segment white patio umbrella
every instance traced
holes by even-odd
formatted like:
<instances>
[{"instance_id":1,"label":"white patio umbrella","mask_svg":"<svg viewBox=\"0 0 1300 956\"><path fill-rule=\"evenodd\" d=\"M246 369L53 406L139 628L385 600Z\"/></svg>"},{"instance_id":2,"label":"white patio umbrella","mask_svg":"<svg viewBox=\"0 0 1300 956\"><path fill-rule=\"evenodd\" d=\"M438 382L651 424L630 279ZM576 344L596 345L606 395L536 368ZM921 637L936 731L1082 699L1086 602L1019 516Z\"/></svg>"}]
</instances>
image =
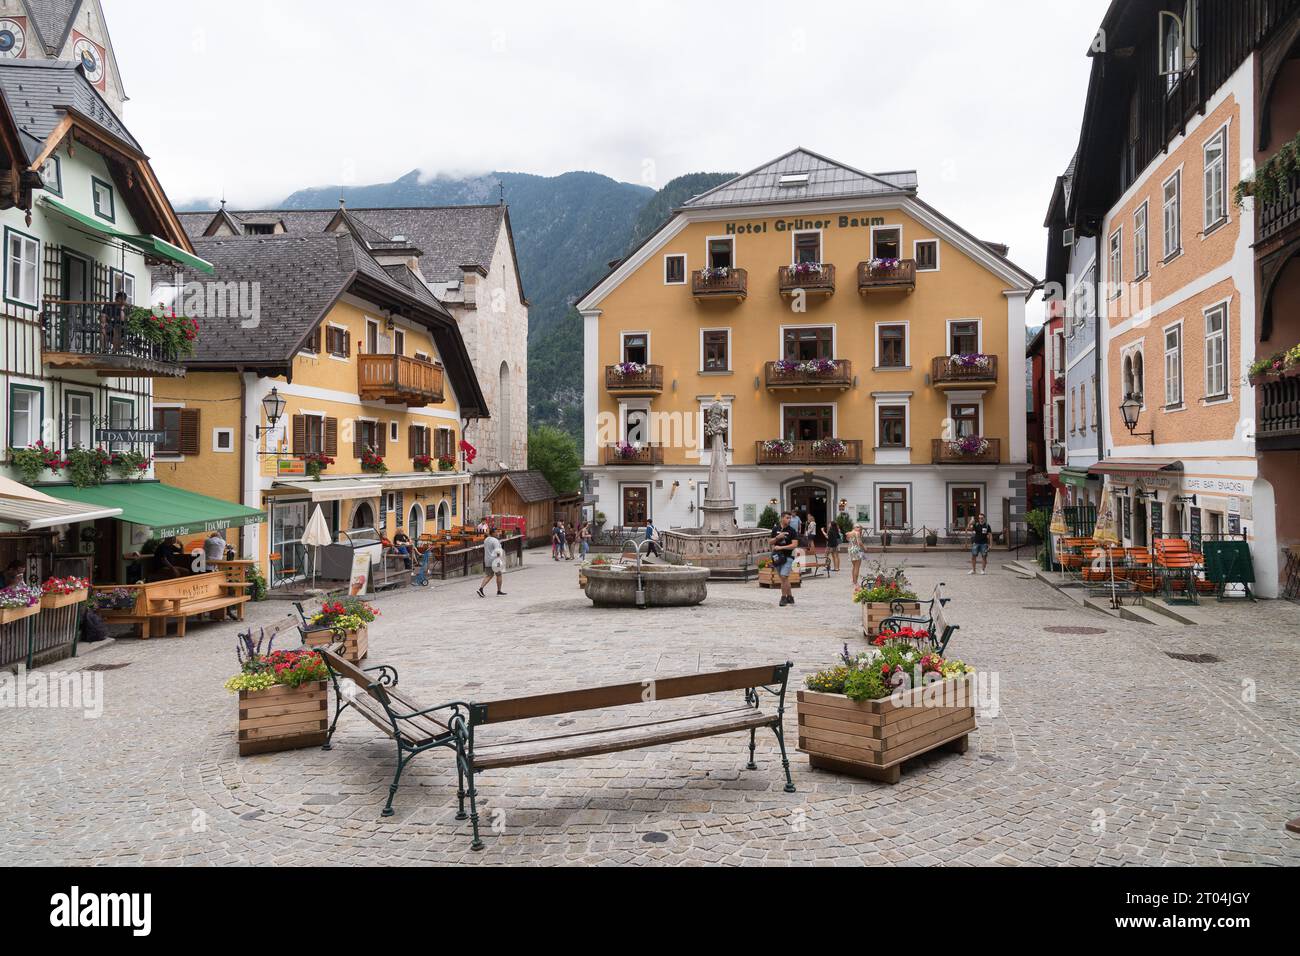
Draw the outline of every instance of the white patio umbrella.
<instances>
[{"instance_id":1,"label":"white patio umbrella","mask_svg":"<svg viewBox=\"0 0 1300 956\"><path fill-rule=\"evenodd\" d=\"M315 588L318 564L319 547L332 544L332 538L321 507L318 503L300 539L304 547L316 548L312 562L312 587Z\"/></svg>"}]
</instances>

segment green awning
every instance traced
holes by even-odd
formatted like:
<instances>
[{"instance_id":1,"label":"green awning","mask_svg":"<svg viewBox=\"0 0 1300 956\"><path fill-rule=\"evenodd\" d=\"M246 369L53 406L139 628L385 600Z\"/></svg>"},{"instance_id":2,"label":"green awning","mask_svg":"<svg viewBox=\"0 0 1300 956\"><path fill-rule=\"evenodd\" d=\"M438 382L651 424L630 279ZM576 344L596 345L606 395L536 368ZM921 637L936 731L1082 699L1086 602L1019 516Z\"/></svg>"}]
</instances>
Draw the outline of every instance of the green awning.
<instances>
[{"instance_id":1,"label":"green awning","mask_svg":"<svg viewBox=\"0 0 1300 956\"><path fill-rule=\"evenodd\" d=\"M106 221L84 214L49 196L42 196L39 202L76 225L97 233L107 238L125 243L148 255L162 258L211 274L215 274L215 268L208 262L160 238L150 235L135 235L118 230Z\"/></svg>"},{"instance_id":2,"label":"green awning","mask_svg":"<svg viewBox=\"0 0 1300 956\"><path fill-rule=\"evenodd\" d=\"M40 490L54 497L69 501L109 508L121 508L116 520L141 526L153 537L181 536L260 524L266 520L265 512L228 501L201 495L155 481L106 484L87 488L68 486L45 486Z\"/></svg>"},{"instance_id":3,"label":"green awning","mask_svg":"<svg viewBox=\"0 0 1300 956\"><path fill-rule=\"evenodd\" d=\"M1089 474L1088 469L1084 468L1063 467L1058 475L1062 484L1078 487L1085 487L1090 480L1094 482L1098 480L1096 476Z\"/></svg>"}]
</instances>

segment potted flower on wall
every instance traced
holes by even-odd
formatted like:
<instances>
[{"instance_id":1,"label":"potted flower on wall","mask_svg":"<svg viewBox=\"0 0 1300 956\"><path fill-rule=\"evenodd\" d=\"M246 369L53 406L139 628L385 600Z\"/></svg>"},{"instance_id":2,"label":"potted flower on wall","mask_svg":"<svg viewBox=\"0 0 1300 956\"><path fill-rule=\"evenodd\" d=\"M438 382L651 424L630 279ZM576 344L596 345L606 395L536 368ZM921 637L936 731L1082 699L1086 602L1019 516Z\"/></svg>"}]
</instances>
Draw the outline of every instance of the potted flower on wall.
<instances>
[{"instance_id":1,"label":"potted flower on wall","mask_svg":"<svg viewBox=\"0 0 1300 956\"><path fill-rule=\"evenodd\" d=\"M368 626L380 614L372 604L358 598L346 598L341 600L323 602L320 610L309 618L307 627L304 631L304 644L309 647L326 646L340 641L344 644L343 658L357 664L368 655Z\"/></svg>"},{"instance_id":2,"label":"potted flower on wall","mask_svg":"<svg viewBox=\"0 0 1300 956\"><path fill-rule=\"evenodd\" d=\"M948 442L947 447L951 454L960 457L977 457L986 454L990 447L989 441L981 435L969 435Z\"/></svg>"},{"instance_id":3,"label":"potted flower on wall","mask_svg":"<svg viewBox=\"0 0 1300 956\"><path fill-rule=\"evenodd\" d=\"M126 480L143 480L153 462L153 457L141 451L130 451L113 453L111 457L111 465L120 477Z\"/></svg>"},{"instance_id":4,"label":"potted flower on wall","mask_svg":"<svg viewBox=\"0 0 1300 956\"><path fill-rule=\"evenodd\" d=\"M368 447L363 450L360 460L361 467L364 472L377 474L386 474L388 469L383 458L377 452L374 448Z\"/></svg>"},{"instance_id":5,"label":"potted flower on wall","mask_svg":"<svg viewBox=\"0 0 1300 956\"><path fill-rule=\"evenodd\" d=\"M329 671L319 653L313 650L273 651L269 642L264 652L261 640L254 642L251 633L240 635L237 652L241 672L225 682L225 689L238 695L237 737L240 756L320 746L326 742L328 719L327 683Z\"/></svg>"},{"instance_id":6,"label":"potted flower on wall","mask_svg":"<svg viewBox=\"0 0 1300 956\"><path fill-rule=\"evenodd\" d=\"M42 585L41 609L46 610L57 609L81 603L89 597L90 580L77 577L51 577Z\"/></svg>"},{"instance_id":7,"label":"potted flower on wall","mask_svg":"<svg viewBox=\"0 0 1300 956\"><path fill-rule=\"evenodd\" d=\"M38 614L41 610L42 588L20 582L0 590L0 625L12 623Z\"/></svg>"},{"instance_id":8,"label":"potted flower on wall","mask_svg":"<svg viewBox=\"0 0 1300 956\"><path fill-rule=\"evenodd\" d=\"M108 479L113 461L113 456L103 448L85 448L77 447L68 451L66 464L69 479L76 488L86 488L101 485Z\"/></svg>"},{"instance_id":9,"label":"potted flower on wall","mask_svg":"<svg viewBox=\"0 0 1300 956\"><path fill-rule=\"evenodd\" d=\"M443 455L438 458L438 463L439 471L446 472L456 471L456 460L454 456L450 455Z\"/></svg>"},{"instance_id":10,"label":"potted flower on wall","mask_svg":"<svg viewBox=\"0 0 1300 956\"><path fill-rule=\"evenodd\" d=\"M921 609L916 595L907 577L905 564L886 566L883 562L875 561L868 565L861 582L862 586L855 594L854 600L863 606L863 633L870 638L879 635L880 625L891 616L918 616Z\"/></svg>"},{"instance_id":11,"label":"potted flower on wall","mask_svg":"<svg viewBox=\"0 0 1300 956\"><path fill-rule=\"evenodd\" d=\"M34 485L43 478L47 470L56 478L59 471L67 466L68 462L55 450L44 445L43 441L39 441L24 449L10 449L11 457L14 467L17 468L24 482L29 485Z\"/></svg>"},{"instance_id":12,"label":"potted flower on wall","mask_svg":"<svg viewBox=\"0 0 1300 956\"><path fill-rule=\"evenodd\" d=\"M414 469L418 472L428 472L432 471L432 467L433 459L431 455L423 454L412 457Z\"/></svg>"},{"instance_id":13,"label":"potted flower on wall","mask_svg":"<svg viewBox=\"0 0 1300 956\"><path fill-rule=\"evenodd\" d=\"M1266 358L1258 359L1250 366L1249 375L1252 385L1261 383L1300 367L1300 345L1296 345L1288 350L1280 351Z\"/></svg>"},{"instance_id":14,"label":"potted flower on wall","mask_svg":"<svg viewBox=\"0 0 1300 956\"><path fill-rule=\"evenodd\" d=\"M305 464L307 475L316 481L320 481L322 473L329 467L335 464L335 459L321 453L310 453L301 457Z\"/></svg>"}]
</instances>

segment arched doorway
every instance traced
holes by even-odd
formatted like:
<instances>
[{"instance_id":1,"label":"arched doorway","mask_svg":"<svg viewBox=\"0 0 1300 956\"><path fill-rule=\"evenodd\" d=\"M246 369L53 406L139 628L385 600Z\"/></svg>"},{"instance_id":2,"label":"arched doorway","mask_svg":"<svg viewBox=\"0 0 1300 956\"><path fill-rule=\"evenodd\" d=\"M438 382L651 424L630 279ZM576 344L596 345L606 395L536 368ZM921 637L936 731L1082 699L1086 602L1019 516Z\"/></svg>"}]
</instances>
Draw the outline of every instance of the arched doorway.
<instances>
[{"instance_id":1,"label":"arched doorway","mask_svg":"<svg viewBox=\"0 0 1300 956\"><path fill-rule=\"evenodd\" d=\"M440 531L446 531L450 529L450 508L447 500L443 499L440 503L437 510L437 529Z\"/></svg>"},{"instance_id":2,"label":"arched doorway","mask_svg":"<svg viewBox=\"0 0 1300 956\"><path fill-rule=\"evenodd\" d=\"M828 520L831 515L830 506L831 492L825 485L806 483L789 487L786 497L788 508L801 516L806 514L815 521L818 528L823 529L827 527Z\"/></svg>"},{"instance_id":3,"label":"arched doorway","mask_svg":"<svg viewBox=\"0 0 1300 956\"><path fill-rule=\"evenodd\" d=\"M361 502L354 510L350 528L354 530L359 529L372 528L376 527L374 511L369 502Z\"/></svg>"},{"instance_id":4,"label":"arched doorway","mask_svg":"<svg viewBox=\"0 0 1300 956\"><path fill-rule=\"evenodd\" d=\"M407 532L413 541L417 541L424 530L425 524L423 508L418 503L412 505L409 512L407 527Z\"/></svg>"},{"instance_id":5,"label":"arched doorway","mask_svg":"<svg viewBox=\"0 0 1300 956\"><path fill-rule=\"evenodd\" d=\"M498 458L507 468L513 465L511 458L512 407L511 394L512 373L508 363L503 361L499 371L498 408Z\"/></svg>"}]
</instances>

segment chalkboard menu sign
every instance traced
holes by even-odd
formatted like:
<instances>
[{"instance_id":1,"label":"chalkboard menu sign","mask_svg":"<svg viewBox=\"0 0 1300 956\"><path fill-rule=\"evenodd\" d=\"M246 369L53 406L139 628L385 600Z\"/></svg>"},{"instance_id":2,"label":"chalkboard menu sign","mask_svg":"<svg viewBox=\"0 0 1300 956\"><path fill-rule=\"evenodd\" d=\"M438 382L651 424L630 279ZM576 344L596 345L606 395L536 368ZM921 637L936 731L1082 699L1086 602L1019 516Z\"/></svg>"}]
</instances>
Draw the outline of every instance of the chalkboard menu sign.
<instances>
[{"instance_id":1,"label":"chalkboard menu sign","mask_svg":"<svg viewBox=\"0 0 1300 956\"><path fill-rule=\"evenodd\" d=\"M1122 537L1129 540L1132 536L1131 534L1132 520L1132 498L1127 496L1123 498L1122 521L1123 528Z\"/></svg>"},{"instance_id":2,"label":"chalkboard menu sign","mask_svg":"<svg viewBox=\"0 0 1300 956\"><path fill-rule=\"evenodd\" d=\"M1198 551L1202 551L1202 512L1200 508L1192 508L1190 512L1190 520L1189 529L1191 542L1194 550Z\"/></svg>"},{"instance_id":3,"label":"chalkboard menu sign","mask_svg":"<svg viewBox=\"0 0 1300 956\"><path fill-rule=\"evenodd\" d=\"M1163 537L1163 504L1158 501L1151 502L1151 515L1150 519L1151 529L1151 535L1154 540Z\"/></svg>"},{"instance_id":4,"label":"chalkboard menu sign","mask_svg":"<svg viewBox=\"0 0 1300 956\"><path fill-rule=\"evenodd\" d=\"M1237 513L1229 513L1228 518L1228 532L1234 535L1241 533L1241 516Z\"/></svg>"}]
</instances>

